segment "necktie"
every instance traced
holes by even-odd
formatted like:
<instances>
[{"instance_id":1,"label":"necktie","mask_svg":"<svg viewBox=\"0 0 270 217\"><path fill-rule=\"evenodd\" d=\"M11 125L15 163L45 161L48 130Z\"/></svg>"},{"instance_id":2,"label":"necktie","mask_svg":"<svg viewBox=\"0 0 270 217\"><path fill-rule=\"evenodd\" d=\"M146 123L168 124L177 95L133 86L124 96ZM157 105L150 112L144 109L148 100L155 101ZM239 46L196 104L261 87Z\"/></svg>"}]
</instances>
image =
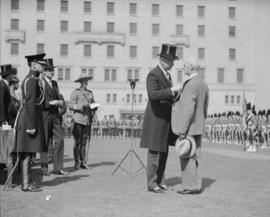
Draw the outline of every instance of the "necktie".
<instances>
[{"instance_id":1,"label":"necktie","mask_svg":"<svg viewBox=\"0 0 270 217\"><path fill-rule=\"evenodd\" d=\"M172 79L170 73L166 72L166 77L169 82L170 82L170 83L172 87Z\"/></svg>"}]
</instances>

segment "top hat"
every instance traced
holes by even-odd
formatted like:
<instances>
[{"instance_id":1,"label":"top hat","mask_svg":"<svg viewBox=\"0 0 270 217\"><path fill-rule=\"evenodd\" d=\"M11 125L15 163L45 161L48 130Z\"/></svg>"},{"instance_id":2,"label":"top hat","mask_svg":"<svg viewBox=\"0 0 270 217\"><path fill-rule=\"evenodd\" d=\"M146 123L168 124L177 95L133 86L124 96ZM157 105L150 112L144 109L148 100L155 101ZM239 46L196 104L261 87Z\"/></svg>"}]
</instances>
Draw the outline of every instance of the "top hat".
<instances>
[{"instance_id":1,"label":"top hat","mask_svg":"<svg viewBox=\"0 0 270 217\"><path fill-rule=\"evenodd\" d=\"M262 116L265 116L266 114L266 110L263 110L261 113Z\"/></svg>"},{"instance_id":2,"label":"top hat","mask_svg":"<svg viewBox=\"0 0 270 217\"><path fill-rule=\"evenodd\" d=\"M247 103L246 106L246 110L251 110L251 103Z\"/></svg>"},{"instance_id":3,"label":"top hat","mask_svg":"<svg viewBox=\"0 0 270 217\"><path fill-rule=\"evenodd\" d=\"M258 115L262 115L262 111L260 109L258 112Z\"/></svg>"},{"instance_id":4,"label":"top hat","mask_svg":"<svg viewBox=\"0 0 270 217\"><path fill-rule=\"evenodd\" d=\"M185 137L187 138L180 140L179 137L176 141L175 146L176 152L180 157L185 158L191 158L194 154L196 150L196 143L194 137L190 136Z\"/></svg>"},{"instance_id":5,"label":"top hat","mask_svg":"<svg viewBox=\"0 0 270 217\"><path fill-rule=\"evenodd\" d=\"M45 60L47 67L46 65L46 69L51 69L52 71L55 67L56 68L53 63L53 59L51 58L47 59L44 59L44 62Z\"/></svg>"},{"instance_id":6,"label":"top hat","mask_svg":"<svg viewBox=\"0 0 270 217\"><path fill-rule=\"evenodd\" d=\"M3 76L13 73L12 70L12 65L10 64L4 64L6 65L1 65L1 71L0 75Z\"/></svg>"},{"instance_id":7,"label":"top hat","mask_svg":"<svg viewBox=\"0 0 270 217\"><path fill-rule=\"evenodd\" d=\"M31 62L35 62L40 64L42 65L46 65L47 67L47 64L44 59L44 58L46 54L44 53L40 53L42 54L30 55L24 57L27 59L29 66Z\"/></svg>"},{"instance_id":8,"label":"top hat","mask_svg":"<svg viewBox=\"0 0 270 217\"><path fill-rule=\"evenodd\" d=\"M238 110L237 112L236 110L235 115L240 116L240 112Z\"/></svg>"},{"instance_id":9,"label":"top hat","mask_svg":"<svg viewBox=\"0 0 270 217\"><path fill-rule=\"evenodd\" d=\"M179 59L176 55L176 51L177 47L173 45L167 44L162 44L161 54L160 52L159 56L161 57L174 60L178 60Z\"/></svg>"},{"instance_id":10,"label":"top hat","mask_svg":"<svg viewBox=\"0 0 270 217\"><path fill-rule=\"evenodd\" d=\"M77 79L73 82L81 82L85 80L91 80L94 78L90 76L86 76L85 73L81 73L78 79Z\"/></svg>"}]
</instances>

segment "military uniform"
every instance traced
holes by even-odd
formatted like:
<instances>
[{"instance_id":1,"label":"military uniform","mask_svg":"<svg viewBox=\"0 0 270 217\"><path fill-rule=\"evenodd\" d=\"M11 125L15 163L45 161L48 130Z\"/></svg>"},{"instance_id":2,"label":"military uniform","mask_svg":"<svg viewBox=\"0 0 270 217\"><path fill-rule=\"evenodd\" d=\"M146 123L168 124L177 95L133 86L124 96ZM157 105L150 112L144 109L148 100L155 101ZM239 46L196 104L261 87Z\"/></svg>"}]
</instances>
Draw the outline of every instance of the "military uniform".
<instances>
[{"instance_id":1,"label":"military uniform","mask_svg":"<svg viewBox=\"0 0 270 217\"><path fill-rule=\"evenodd\" d=\"M94 114L90 109L89 105L94 102L94 98L93 94L91 90L78 88L71 93L70 100L70 109L74 112L73 119L74 117L74 122L73 133L75 141L74 151L75 169L78 169L79 165L83 168L87 166L85 164L86 162L86 147L87 139L89 135L89 132L91 128L91 121Z\"/></svg>"}]
</instances>

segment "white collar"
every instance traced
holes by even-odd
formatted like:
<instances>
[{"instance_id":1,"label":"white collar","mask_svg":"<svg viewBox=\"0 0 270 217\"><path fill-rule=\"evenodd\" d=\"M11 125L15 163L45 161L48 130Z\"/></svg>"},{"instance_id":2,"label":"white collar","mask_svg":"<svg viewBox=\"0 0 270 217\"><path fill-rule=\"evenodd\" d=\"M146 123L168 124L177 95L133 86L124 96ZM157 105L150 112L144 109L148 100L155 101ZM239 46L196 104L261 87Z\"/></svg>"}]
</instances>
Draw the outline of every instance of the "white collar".
<instances>
[{"instance_id":1,"label":"white collar","mask_svg":"<svg viewBox=\"0 0 270 217\"><path fill-rule=\"evenodd\" d=\"M52 85L52 80L48 78L45 76L44 77L45 79L49 85Z\"/></svg>"},{"instance_id":2,"label":"white collar","mask_svg":"<svg viewBox=\"0 0 270 217\"><path fill-rule=\"evenodd\" d=\"M9 82L7 80L3 79L2 79L6 84L9 88Z\"/></svg>"},{"instance_id":3,"label":"white collar","mask_svg":"<svg viewBox=\"0 0 270 217\"><path fill-rule=\"evenodd\" d=\"M167 73L169 73L161 66L160 62L158 65L164 74L166 78L167 77Z\"/></svg>"}]
</instances>

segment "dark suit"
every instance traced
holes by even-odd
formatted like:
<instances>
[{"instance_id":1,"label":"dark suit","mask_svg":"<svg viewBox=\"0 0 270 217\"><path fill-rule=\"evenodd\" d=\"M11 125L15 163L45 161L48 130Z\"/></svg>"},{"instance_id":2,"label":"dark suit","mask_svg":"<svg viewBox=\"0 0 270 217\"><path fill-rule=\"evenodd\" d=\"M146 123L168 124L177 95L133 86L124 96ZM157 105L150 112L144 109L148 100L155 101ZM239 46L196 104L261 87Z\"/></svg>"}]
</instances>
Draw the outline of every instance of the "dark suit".
<instances>
[{"instance_id":1,"label":"dark suit","mask_svg":"<svg viewBox=\"0 0 270 217\"><path fill-rule=\"evenodd\" d=\"M48 168L48 161L47 154L49 143L53 137L54 145L53 151L53 155L54 171L57 172L63 169L64 144L63 131L61 117L58 106L54 105L50 105L49 102L55 100L60 100L60 96L57 82L53 80L52 81L52 88L49 84L46 79L44 79L45 85L45 95L43 117L43 124L45 132L46 146L46 151L45 153L41 153L41 157L42 167Z\"/></svg>"},{"instance_id":2,"label":"dark suit","mask_svg":"<svg viewBox=\"0 0 270 217\"><path fill-rule=\"evenodd\" d=\"M1 80L0 83L0 125L4 122L8 122L9 124L10 118L10 114L9 116L10 109L11 97L9 88L7 84L6 84L4 80Z\"/></svg>"},{"instance_id":3,"label":"dark suit","mask_svg":"<svg viewBox=\"0 0 270 217\"><path fill-rule=\"evenodd\" d=\"M180 157L181 168L182 174L182 188L188 190L196 190L201 188L201 180L199 172L199 166L201 151L201 137L204 131L205 121L207 115L209 92L208 86L199 75L195 75L189 80L184 84L183 88L182 93L179 99L174 105L172 111L172 128L174 133L178 135L182 134L187 135L193 136L195 139L197 147L196 146L196 151L193 157L189 159Z\"/></svg>"},{"instance_id":4,"label":"dark suit","mask_svg":"<svg viewBox=\"0 0 270 217\"><path fill-rule=\"evenodd\" d=\"M142 136L141 138L140 147L144 148L148 148L147 179L148 185L148 189L152 189L160 185L165 184L165 177L164 173L168 154L168 145L173 144L175 138L172 132L171 127L171 106L174 98L173 94L171 90L171 82L168 80L159 66L158 66L148 73L146 82L148 95L149 100L148 101L144 117L143 126Z\"/></svg>"}]
</instances>

